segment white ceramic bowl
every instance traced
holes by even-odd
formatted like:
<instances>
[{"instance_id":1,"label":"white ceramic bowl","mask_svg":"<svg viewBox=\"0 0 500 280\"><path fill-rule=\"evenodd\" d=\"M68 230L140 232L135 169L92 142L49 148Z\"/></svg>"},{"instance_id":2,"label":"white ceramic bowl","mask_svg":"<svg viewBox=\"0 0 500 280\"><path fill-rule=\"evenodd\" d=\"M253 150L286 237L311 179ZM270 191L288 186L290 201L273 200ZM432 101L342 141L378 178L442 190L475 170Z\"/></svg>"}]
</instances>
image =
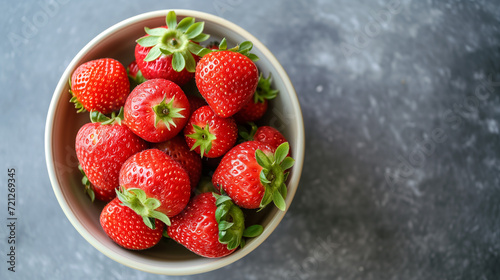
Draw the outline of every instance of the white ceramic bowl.
<instances>
[{"instance_id":1,"label":"white ceramic bowl","mask_svg":"<svg viewBox=\"0 0 500 280\"><path fill-rule=\"evenodd\" d=\"M121 248L105 235L99 223L99 215L104 203L100 202L91 202L84 192L74 148L75 137L78 130L84 123L89 122L88 114L77 114L73 104L69 102L68 79L77 66L89 60L106 57L110 57L120 60L125 66L133 60L133 53L136 39L144 35L144 27L157 27L165 24L166 10L161 10L138 15L125 20L109 28L90 41L74 58L64 72L53 95L46 122L45 139L46 162L54 193L64 213L79 233L98 250L117 262L136 269L158 274L175 275L185 275L206 272L225 266L245 256L262 243L274 231L286 213L271 205L257 215L250 215L250 222L258 222L264 226L265 230L259 237L250 240L245 247L224 258L212 259L198 257L172 241L163 241L153 248L145 251L132 251ZM237 25L215 16L200 12L188 10L175 10L178 20L188 15L206 23L204 33L210 34L212 39L227 38L229 48L246 40L253 42L254 47L252 52L261 57L256 66L267 76L270 72L273 78L273 86L279 90L279 95L273 102L265 118L266 123L279 129L290 142L291 152L296 161L289 178L288 186L289 190L286 203L289 208L297 189L302 169L304 153L304 134L302 114L295 91L285 71L275 57L260 41Z\"/></svg>"}]
</instances>

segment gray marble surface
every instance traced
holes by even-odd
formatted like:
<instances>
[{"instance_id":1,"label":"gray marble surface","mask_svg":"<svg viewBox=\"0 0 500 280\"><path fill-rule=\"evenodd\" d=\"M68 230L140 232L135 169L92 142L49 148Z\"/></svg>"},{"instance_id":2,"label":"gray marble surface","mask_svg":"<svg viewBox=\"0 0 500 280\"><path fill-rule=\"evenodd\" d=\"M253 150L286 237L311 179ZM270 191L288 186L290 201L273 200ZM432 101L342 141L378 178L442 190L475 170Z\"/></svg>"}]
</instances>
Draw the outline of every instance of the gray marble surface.
<instances>
[{"instance_id":1,"label":"gray marble surface","mask_svg":"<svg viewBox=\"0 0 500 280\"><path fill-rule=\"evenodd\" d=\"M368 279L500 279L500 97L500 1L345 0L279 1L208 0L202 1L97 1L51 0L34 1L3 1L0 10L0 87L0 136L0 219L0 279ZM85 241L66 219L52 191L45 166L43 140L45 120L52 93L60 76L74 55L92 38L108 27L128 17L148 11L171 8L194 9L215 14L240 25L266 44L286 69L297 91L304 115L307 153L300 187L291 208L278 228L257 250L231 266L204 274L187 277L158 276L130 269L107 258ZM7 173L8 168L16 168L17 189L16 194L16 273L8 272Z\"/></svg>"}]
</instances>

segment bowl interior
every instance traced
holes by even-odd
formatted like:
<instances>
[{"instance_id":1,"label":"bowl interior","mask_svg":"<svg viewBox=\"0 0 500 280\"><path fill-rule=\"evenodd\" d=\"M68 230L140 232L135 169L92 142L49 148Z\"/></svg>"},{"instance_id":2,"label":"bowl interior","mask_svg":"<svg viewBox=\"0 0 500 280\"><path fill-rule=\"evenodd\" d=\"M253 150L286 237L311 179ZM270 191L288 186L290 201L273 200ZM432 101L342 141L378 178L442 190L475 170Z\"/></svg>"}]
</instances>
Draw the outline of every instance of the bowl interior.
<instances>
[{"instance_id":1,"label":"bowl interior","mask_svg":"<svg viewBox=\"0 0 500 280\"><path fill-rule=\"evenodd\" d=\"M55 194L64 212L73 225L86 240L107 256L123 264L137 269L154 273L175 275L201 273L221 267L239 259L254 249L268 237L285 214L274 207L268 207L263 212L248 211L248 224L259 223L265 227L265 231L260 237L250 240L244 248L227 257L218 259L209 259L199 257L172 241L164 240L152 249L138 252L124 249L115 244L105 235L99 223L99 216L104 203L100 202L91 203L83 190L81 183L81 175L77 168L78 164L74 148L76 134L81 126L90 121L87 113L78 114L70 100L69 88L67 82L74 69L79 65L89 60L106 57L116 58L126 66L132 61L136 39L144 35L144 27L157 27L165 24L166 11L157 11L130 18L111 27L96 37L77 54L64 73L54 93L47 119L46 130L46 157L49 174ZM262 122L279 129L289 141L296 164L292 169L288 182L289 191L286 201L289 207L297 188L302 168L304 141L302 116L295 92L285 72L271 53L254 37L239 27L218 17L203 13L185 10L176 10L178 20L186 16L196 17L196 21L205 21L205 32L211 35L211 40L226 37L229 47L246 40L254 42L253 52L261 58L256 64L265 76L271 74L273 78L273 86L281 92L272 103L267 114ZM187 92L195 90L195 85L189 84L182 88Z\"/></svg>"}]
</instances>

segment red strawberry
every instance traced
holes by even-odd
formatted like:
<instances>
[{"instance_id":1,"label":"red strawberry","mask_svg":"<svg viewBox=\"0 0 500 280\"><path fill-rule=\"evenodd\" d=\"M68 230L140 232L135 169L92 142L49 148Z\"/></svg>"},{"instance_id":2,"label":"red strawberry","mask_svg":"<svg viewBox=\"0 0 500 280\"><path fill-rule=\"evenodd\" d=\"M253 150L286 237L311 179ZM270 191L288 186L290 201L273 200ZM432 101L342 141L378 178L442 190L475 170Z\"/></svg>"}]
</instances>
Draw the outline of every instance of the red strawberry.
<instances>
[{"instance_id":1,"label":"red strawberry","mask_svg":"<svg viewBox=\"0 0 500 280\"><path fill-rule=\"evenodd\" d=\"M124 111L124 122L132 131L145 140L151 142L162 142L172 138L180 132L188 121L190 109L189 101L180 87L176 84L170 81L163 79L148 80L136 87L131 93L125 104Z\"/></svg>"},{"instance_id":2,"label":"red strawberry","mask_svg":"<svg viewBox=\"0 0 500 280\"><path fill-rule=\"evenodd\" d=\"M154 230L145 225L141 216L136 213L129 207L122 205L119 199L115 198L104 207L100 215L100 223L105 233L115 242L119 245L127 249L138 250L142 250L150 248L156 245L161 240L164 227L164 225L161 221L156 220Z\"/></svg>"},{"instance_id":3,"label":"red strawberry","mask_svg":"<svg viewBox=\"0 0 500 280\"><path fill-rule=\"evenodd\" d=\"M142 74L142 73L138 66L136 61L134 60L128 65L126 71L127 69L128 77L129 77L132 88L133 88L142 83L146 80Z\"/></svg>"},{"instance_id":4,"label":"red strawberry","mask_svg":"<svg viewBox=\"0 0 500 280\"><path fill-rule=\"evenodd\" d=\"M262 72L259 78L257 89L254 94L252 100L247 103L243 108L234 115L235 120L240 123L254 122L262 118L266 112L268 107L268 100L274 99L277 96L278 90L273 90L271 87L271 75L269 75L267 79L263 78Z\"/></svg>"},{"instance_id":5,"label":"red strawberry","mask_svg":"<svg viewBox=\"0 0 500 280\"><path fill-rule=\"evenodd\" d=\"M168 225L170 224L169 217L175 216L182 211L189 201L191 190L190 181L188 175L182 166L165 153L157 149L149 149L138 153L129 158L123 165L120 173L119 182L122 190L116 194L123 203L131 208L143 217L144 221L148 226L152 227L152 219L159 219Z\"/></svg>"},{"instance_id":6,"label":"red strawberry","mask_svg":"<svg viewBox=\"0 0 500 280\"><path fill-rule=\"evenodd\" d=\"M122 165L130 156L146 148L147 144L143 140L137 136L126 126L120 123L123 111L116 117L108 118L95 110L91 115L92 123L88 123L82 126L77 133L75 146L77 157L81 166L81 170L86 176L83 181L92 200L95 196L98 200L109 201L116 196L115 189L119 187L119 172Z\"/></svg>"},{"instance_id":7,"label":"red strawberry","mask_svg":"<svg viewBox=\"0 0 500 280\"><path fill-rule=\"evenodd\" d=\"M234 49L226 50L225 45L225 40L222 40L219 51L212 51L202 57L198 63L195 75L196 84L200 92L215 113L222 117L228 117L233 115L241 109L251 98L256 90L259 78L258 70L252 58L256 59L256 56L248 53L252 46L249 41L244 42ZM251 58L248 58L247 53Z\"/></svg>"},{"instance_id":8,"label":"red strawberry","mask_svg":"<svg viewBox=\"0 0 500 280\"><path fill-rule=\"evenodd\" d=\"M203 157L204 156L211 158L219 157L226 153L236 142L238 134L238 128L233 118L223 118L215 114L209 106L203 106L195 111L190 118L189 121L184 130L186 141L191 150L194 150Z\"/></svg>"},{"instance_id":9,"label":"red strawberry","mask_svg":"<svg viewBox=\"0 0 500 280\"><path fill-rule=\"evenodd\" d=\"M165 142L157 143L152 146L164 152L180 164L185 169L189 176L191 184L191 188L193 191L196 187L200 179L202 170L202 162L199 155L195 152L190 150L186 143L185 138L181 135L177 135L177 136Z\"/></svg>"},{"instance_id":10,"label":"red strawberry","mask_svg":"<svg viewBox=\"0 0 500 280\"><path fill-rule=\"evenodd\" d=\"M195 23L195 19L187 16L178 23L175 12L171 11L167 14L166 21L167 26L160 27L152 29L145 28L147 35L137 40L137 44L135 50L135 57L139 68L146 79L150 79L161 78L170 80L179 85L183 85L193 78L197 60L200 58L191 52L202 48L197 44L209 38L209 35L202 33L204 26L204 22L199 22Z\"/></svg>"},{"instance_id":11,"label":"red strawberry","mask_svg":"<svg viewBox=\"0 0 500 280\"><path fill-rule=\"evenodd\" d=\"M287 175L286 170L293 166L294 160L287 156L289 148L288 143L281 144L273 154L271 147L263 143L255 141L248 141L240 144L231 149L222 159L213 176L212 181L216 188L221 189L227 193L238 206L249 209L263 208L272 201L280 210L284 211L286 207L285 201L287 190L285 183Z\"/></svg>"},{"instance_id":12,"label":"red strawberry","mask_svg":"<svg viewBox=\"0 0 500 280\"><path fill-rule=\"evenodd\" d=\"M288 142L284 136L276 129L270 126L261 126L259 127L250 121L248 124L251 126L251 130L249 133L244 126L239 126L239 134L244 141L249 141L253 140L267 144L273 149L273 151L277 149L279 145L283 143Z\"/></svg>"},{"instance_id":13,"label":"red strawberry","mask_svg":"<svg viewBox=\"0 0 500 280\"><path fill-rule=\"evenodd\" d=\"M123 105L130 91L130 85L125 67L121 63L114 59L108 58L103 58L87 62L76 68L71 77L70 82L70 91L73 96L71 100L75 105L79 112L86 111L97 111L103 114L108 114L121 108Z\"/></svg>"},{"instance_id":14,"label":"red strawberry","mask_svg":"<svg viewBox=\"0 0 500 280\"><path fill-rule=\"evenodd\" d=\"M233 204L227 196L221 196L210 192L195 196L183 212L172 218L172 224L167 229L168 236L175 241L181 244L191 251L201 256L211 258L216 258L226 256L235 251L237 247L244 244L243 237L254 237L260 235L263 229L259 224L245 229L244 216L240 208Z\"/></svg>"},{"instance_id":15,"label":"red strawberry","mask_svg":"<svg viewBox=\"0 0 500 280\"><path fill-rule=\"evenodd\" d=\"M254 137L252 138L256 141L261 142L267 144L272 148L275 150L276 149L282 144L286 142L287 142L286 138L276 129L270 126L260 126L255 133Z\"/></svg>"}]
</instances>

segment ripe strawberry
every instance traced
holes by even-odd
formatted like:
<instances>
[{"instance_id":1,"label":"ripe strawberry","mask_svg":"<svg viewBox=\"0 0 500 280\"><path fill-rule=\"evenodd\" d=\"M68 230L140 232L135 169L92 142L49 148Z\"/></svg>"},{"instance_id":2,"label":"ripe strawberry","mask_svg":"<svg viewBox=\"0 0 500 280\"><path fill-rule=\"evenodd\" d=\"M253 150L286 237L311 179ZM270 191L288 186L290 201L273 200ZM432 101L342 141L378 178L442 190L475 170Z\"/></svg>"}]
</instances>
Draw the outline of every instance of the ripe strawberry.
<instances>
[{"instance_id":1,"label":"ripe strawberry","mask_svg":"<svg viewBox=\"0 0 500 280\"><path fill-rule=\"evenodd\" d=\"M108 114L119 109L122 107L130 91L130 85L125 67L121 63L114 59L108 58L103 58L84 63L76 68L71 77L70 82L70 91L72 95L71 102L75 103L75 107L79 112L88 111L97 111L103 114Z\"/></svg>"},{"instance_id":2,"label":"ripe strawberry","mask_svg":"<svg viewBox=\"0 0 500 280\"><path fill-rule=\"evenodd\" d=\"M254 237L260 235L263 230L261 225L255 225L245 229L245 225L243 212L227 197L208 192L195 196L184 210L178 215L172 218L172 224L167 229L168 236L175 241L181 244L191 251L201 256L211 258L216 258L226 256L232 253L240 246L244 245L244 241L243 237Z\"/></svg>"},{"instance_id":3,"label":"ripe strawberry","mask_svg":"<svg viewBox=\"0 0 500 280\"><path fill-rule=\"evenodd\" d=\"M161 221L156 220L154 230L145 225L142 218L130 208L121 204L119 199L115 198L104 207L100 215L100 223L105 233L117 244L127 249L138 250L142 250L150 248L156 245L161 240L164 227L164 225Z\"/></svg>"},{"instance_id":4,"label":"ripe strawberry","mask_svg":"<svg viewBox=\"0 0 500 280\"><path fill-rule=\"evenodd\" d=\"M129 79L131 86L131 88L135 88L138 85L146 81L146 80L142 74L142 73L139 68L136 61L134 60L126 68Z\"/></svg>"},{"instance_id":5,"label":"ripe strawberry","mask_svg":"<svg viewBox=\"0 0 500 280\"><path fill-rule=\"evenodd\" d=\"M122 188L117 194L118 198L137 213L143 217L144 221L149 227L153 226L153 219L159 219L169 226L170 224L169 217L175 216L182 211L189 201L191 190L190 182L188 175L182 166L165 153L157 149L149 149L138 153L129 158L123 165L119 177L119 183Z\"/></svg>"},{"instance_id":6,"label":"ripe strawberry","mask_svg":"<svg viewBox=\"0 0 500 280\"><path fill-rule=\"evenodd\" d=\"M240 144L231 149L222 159L213 176L212 181L215 187L224 191L231 197L235 204L243 208L251 209L262 208L272 201L283 212L286 208L285 200L287 192L287 188L285 182L288 175L285 171L294 165L294 160L287 156L289 148L288 143L281 144L273 154L271 147L263 143L255 141L248 141Z\"/></svg>"},{"instance_id":7,"label":"ripe strawberry","mask_svg":"<svg viewBox=\"0 0 500 280\"><path fill-rule=\"evenodd\" d=\"M202 170L202 162L200 156L195 152L190 150L186 142L184 137L182 135L178 135L173 138L164 142L153 144L153 148L156 148L164 152L181 165L185 169L189 176L192 192L195 189L200 179Z\"/></svg>"},{"instance_id":8,"label":"ripe strawberry","mask_svg":"<svg viewBox=\"0 0 500 280\"><path fill-rule=\"evenodd\" d=\"M203 106L195 111L190 118L184 130L184 134L188 145L191 149L195 151L203 157L204 156L211 158L219 157L226 153L236 142L238 134L237 125L232 117L223 118L215 114L209 106Z\"/></svg>"},{"instance_id":9,"label":"ripe strawberry","mask_svg":"<svg viewBox=\"0 0 500 280\"><path fill-rule=\"evenodd\" d=\"M249 53L253 45L247 41L232 49L226 51L226 41L223 40L218 50L213 51L205 49L197 54L204 54L196 66L196 71L195 76L196 84L200 92L215 113L222 117L230 117L240 110L251 98L256 90L259 78L258 70L251 58L258 59L255 55Z\"/></svg>"},{"instance_id":10,"label":"ripe strawberry","mask_svg":"<svg viewBox=\"0 0 500 280\"><path fill-rule=\"evenodd\" d=\"M204 26L204 22L199 22L195 23L195 19L191 17L183 18L178 24L175 12L171 11L167 14L166 21L166 26L151 29L145 28L147 35L137 40L137 44L135 50L135 57L139 68L146 79L150 79L161 78L170 80L179 85L183 85L193 78L197 61L200 58L192 53L193 50L197 50L201 48L197 43L204 41L209 38L209 35L202 33Z\"/></svg>"},{"instance_id":11,"label":"ripe strawberry","mask_svg":"<svg viewBox=\"0 0 500 280\"><path fill-rule=\"evenodd\" d=\"M279 91L271 89L271 75L269 75L267 79L263 77L262 72L259 77L258 85L252 99L239 111L234 115L235 120L239 123L255 122L263 117L267 110L268 106L269 100L274 99L277 95Z\"/></svg>"},{"instance_id":12,"label":"ripe strawberry","mask_svg":"<svg viewBox=\"0 0 500 280\"><path fill-rule=\"evenodd\" d=\"M277 149L279 145L283 143L288 142L284 136L276 129L270 126L262 126L258 127L254 123L250 122L248 123L251 127L251 131L249 133L243 125L239 127L240 131L239 134L244 141L249 141L253 140L264 143L270 146L273 150L273 151Z\"/></svg>"},{"instance_id":13,"label":"ripe strawberry","mask_svg":"<svg viewBox=\"0 0 500 280\"><path fill-rule=\"evenodd\" d=\"M267 144L272 148L275 150L276 149L282 144L286 142L287 142L286 138L276 129L270 126L260 126L257 130L254 136L254 140L260 142Z\"/></svg>"},{"instance_id":14,"label":"ripe strawberry","mask_svg":"<svg viewBox=\"0 0 500 280\"><path fill-rule=\"evenodd\" d=\"M162 142L172 138L180 132L188 121L190 109L189 101L180 87L176 84L170 81L163 79L148 80L137 86L131 93L124 106L124 122L132 131L145 140L151 142Z\"/></svg>"},{"instance_id":15,"label":"ripe strawberry","mask_svg":"<svg viewBox=\"0 0 500 280\"><path fill-rule=\"evenodd\" d=\"M98 200L109 201L116 196L115 190L119 185L119 172L122 165L130 156L146 148L147 144L143 140L137 136L126 126L121 123L121 119L123 115L122 109L117 117L113 114L110 119L96 111L92 112L91 117L92 123L87 123L80 128L77 134L75 143L76 153L78 159L81 166L81 170L85 176L82 181L86 187L87 192L93 201L95 196Z\"/></svg>"}]
</instances>

